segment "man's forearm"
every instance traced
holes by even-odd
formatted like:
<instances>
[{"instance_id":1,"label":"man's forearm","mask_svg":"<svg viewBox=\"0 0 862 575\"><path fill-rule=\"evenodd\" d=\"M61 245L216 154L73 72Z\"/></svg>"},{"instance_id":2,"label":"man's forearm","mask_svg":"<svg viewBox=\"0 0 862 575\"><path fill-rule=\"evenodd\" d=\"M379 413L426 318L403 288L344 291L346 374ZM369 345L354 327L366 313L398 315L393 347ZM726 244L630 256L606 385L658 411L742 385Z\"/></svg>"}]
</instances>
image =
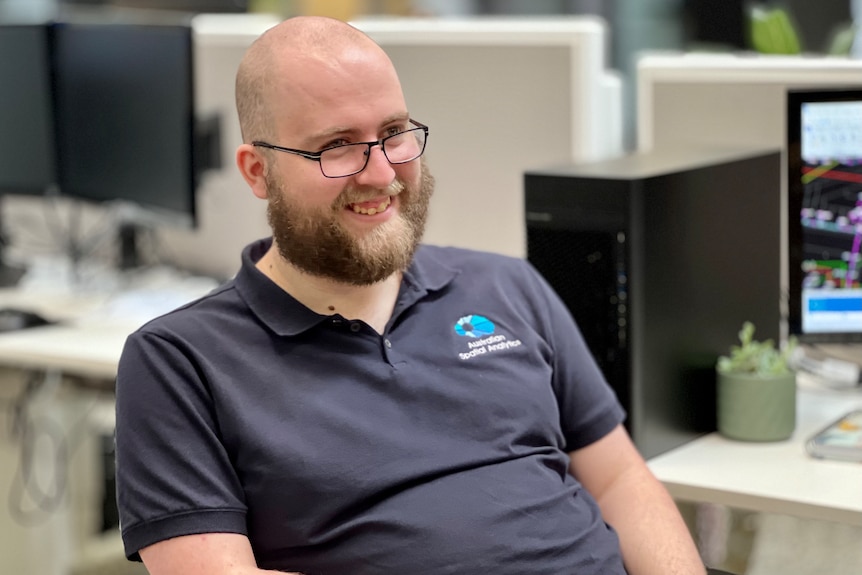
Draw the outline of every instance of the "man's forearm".
<instances>
[{"instance_id":1,"label":"man's forearm","mask_svg":"<svg viewBox=\"0 0 862 575\"><path fill-rule=\"evenodd\" d=\"M150 575L303 575L295 572L286 573L279 571L265 570L258 568L248 539L243 535L228 533L206 533L204 534L182 536L162 541L141 550L140 555Z\"/></svg>"},{"instance_id":2,"label":"man's forearm","mask_svg":"<svg viewBox=\"0 0 862 575\"><path fill-rule=\"evenodd\" d=\"M701 575L706 572L696 546L673 500L658 480L646 469L635 468L622 475L607 488L598 502L606 521L615 528L619 536L626 570L632 575Z\"/></svg>"}]
</instances>

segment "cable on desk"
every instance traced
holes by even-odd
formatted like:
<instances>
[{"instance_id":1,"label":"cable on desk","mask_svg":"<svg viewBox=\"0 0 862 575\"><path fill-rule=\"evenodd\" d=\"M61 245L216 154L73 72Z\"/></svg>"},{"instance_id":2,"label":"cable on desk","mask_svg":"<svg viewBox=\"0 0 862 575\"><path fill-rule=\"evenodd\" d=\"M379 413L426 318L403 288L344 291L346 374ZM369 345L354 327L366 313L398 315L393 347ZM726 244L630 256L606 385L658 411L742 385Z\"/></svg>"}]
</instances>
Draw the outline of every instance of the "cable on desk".
<instances>
[{"instance_id":1,"label":"cable on desk","mask_svg":"<svg viewBox=\"0 0 862 575\"><path fill-rule=\"evenodd\" d=\"M116 257L117 227L121 218L119 205L105 204L97 207L87 206L79 200L74 200L55 194L47 194L40 203L39 217L19 217L11 220L10 235L14 238L13 245L25 255L32 256L40 253L61 256L69 260L73 274L79 271L78 263L86 261L97 261L113 266Z\"/></svg>"},{"instance_id":2,"label":"cable on desk","mask_svg":"<svg viewBox=\"0 0 862 575\"><path fill-rule=\"evenodd\" d=\"M22 391L12 404L12 433L20 443L18 467L13 478L8 497L8 508L14 521L23 527L32 527L47 521L64 501L68 486L69 462L85 436L83 428L98 401L97 397L67 432L55 419L44 415L34 418L29 409L36 394L44 387L59 385L61 374L56 371L42 372L33 372ZM50 484L44 487L38 483L35 473L35 448L38 441L43 438L50 439L52 451L52 471ZM28 499L31 505L25 506Z\"/></svg>"},{"instance_id":3,"label":"cable on desk","mask_svg":"<svg viewBox=\"0 0 862 575\"><path fill-rule=\"evenodd\" d=\"M791 364L794 369L804 371L812 376L825 387L836 389L850 389L859 387L862 383L862 365L832 357L823 353L813 354L804 346L799 346L794 351L791 357ZM814 350L818 349L816 345L809 347Z\"/></svg>"}]
</instances>

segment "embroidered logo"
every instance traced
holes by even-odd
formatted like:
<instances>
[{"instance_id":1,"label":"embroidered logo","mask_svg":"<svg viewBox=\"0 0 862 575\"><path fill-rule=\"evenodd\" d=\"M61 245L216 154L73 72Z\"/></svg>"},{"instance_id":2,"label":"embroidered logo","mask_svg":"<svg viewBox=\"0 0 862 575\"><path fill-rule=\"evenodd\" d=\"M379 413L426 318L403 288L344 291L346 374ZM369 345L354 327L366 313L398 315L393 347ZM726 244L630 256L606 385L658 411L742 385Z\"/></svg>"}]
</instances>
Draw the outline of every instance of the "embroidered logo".
<instances>
[{"instance_id":1,"label":"embroidered logo","mask_svg":"<svg viewBox=\"0 0 862 575\"><path fill-rule=\"evenodd\" d=\"M479 315L467 315L459 319L454 326L456 333L461 336L465 336L474 338L481 337L493 334L496 326L491 321L484 317Z\"/></svg>"},{"instance_id":2,"label":"embroidered logo","mask_svg":"<svg viewBox=\"0 0 862 575\"><path fill-rule=\"evenodd\" d=\"M473 314L462 317L454 324L454 330L460 336L467 337L475 339L466 342L469 351L458 353L459 359L466 360L491 352L501 351L520 346L522 342L517 339L511 340L505 335L495 333L496 328L493 322L485 317Z\"/></svg>"}]
</instances>

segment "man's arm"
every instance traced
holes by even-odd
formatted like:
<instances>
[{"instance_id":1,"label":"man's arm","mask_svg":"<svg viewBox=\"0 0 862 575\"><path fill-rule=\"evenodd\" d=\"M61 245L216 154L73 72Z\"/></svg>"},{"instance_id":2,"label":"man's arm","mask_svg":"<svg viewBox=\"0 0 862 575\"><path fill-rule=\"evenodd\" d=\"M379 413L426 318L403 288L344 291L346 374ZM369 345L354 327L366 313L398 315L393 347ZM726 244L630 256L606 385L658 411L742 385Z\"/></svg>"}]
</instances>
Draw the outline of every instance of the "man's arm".
<instances>
[{"instance_id":1,"label":"man's arm","mask_svg":"<svg viewBox=\"0 0 862 575\"><path fill-rule=\"evenodd\" d=\"M648 468L623 427L618 426L608 435L592 444L570 453L570 471L597 500L604 518L618 533L626 569L632 575L700 575L706 572L695 544L672 498Z\"/></svg>"},{"instance_id":2,"label":"man's arm","mask_svg":"<svg viewBox=\"0 0 862 575\"><path fill-rule=\"evenodd\" d=\"M209 533L177 537L159 542L141 550L140 555L150 575L260 575L277 573L281 575L300 575L267 570L262 570L257 567L250 543L244 535L225 533Z\"/></svg>"}]
</instances>

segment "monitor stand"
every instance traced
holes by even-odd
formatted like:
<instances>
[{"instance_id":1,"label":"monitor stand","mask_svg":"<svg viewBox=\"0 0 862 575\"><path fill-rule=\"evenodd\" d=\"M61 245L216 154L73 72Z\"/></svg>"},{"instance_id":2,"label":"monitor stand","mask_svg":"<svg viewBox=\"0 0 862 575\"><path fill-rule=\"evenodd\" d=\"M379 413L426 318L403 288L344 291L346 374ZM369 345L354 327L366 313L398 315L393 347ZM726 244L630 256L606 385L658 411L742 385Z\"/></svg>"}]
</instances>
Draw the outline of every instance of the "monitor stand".
<instances>
[{"instance_id":1,"label":"monitor stand","mask_svg":"<svg viewBox=\"0 0 862 575\"><path fill-rule=\"evenodd\" d=\"M139 226L131 222L122 222L119 226L118 234L119 238L119 258L118 267L124 271L138 268L141 264L141 259L138 248L138 242Z\"/></svg>"}]
</instances>

